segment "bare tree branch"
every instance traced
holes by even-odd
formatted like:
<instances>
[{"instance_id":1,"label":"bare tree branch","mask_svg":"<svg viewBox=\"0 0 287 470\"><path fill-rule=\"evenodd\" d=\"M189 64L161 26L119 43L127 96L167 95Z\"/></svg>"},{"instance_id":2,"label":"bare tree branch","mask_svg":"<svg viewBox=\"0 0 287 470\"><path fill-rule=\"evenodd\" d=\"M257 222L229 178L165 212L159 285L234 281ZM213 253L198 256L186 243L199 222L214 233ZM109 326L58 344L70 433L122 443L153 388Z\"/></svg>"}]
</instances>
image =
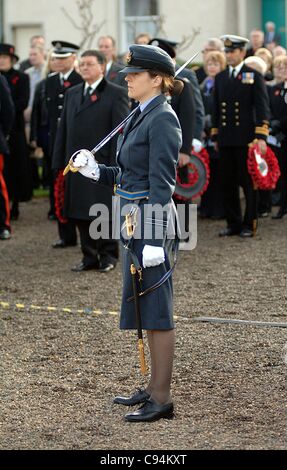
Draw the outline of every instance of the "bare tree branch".
<instances>
[{"instance_id":1,"label":"bare tree branch","mask_svg":"<svg viewBox=\"0 0 287 470\"><path fill-rule=\"evenodd\" d=\"M94 17L93 10L95 6L95 0L76 0L76 4L78 12L77 16L79 19L78 23L67 10L63 6L61 9L64 14L72 24L74 28L81 32L82 38L79 45L81 49L87 48L91 48L91 47L96 36L102 28L106 21L104 20L99 24L94 24Z\"/></svg>"}]
</instances>

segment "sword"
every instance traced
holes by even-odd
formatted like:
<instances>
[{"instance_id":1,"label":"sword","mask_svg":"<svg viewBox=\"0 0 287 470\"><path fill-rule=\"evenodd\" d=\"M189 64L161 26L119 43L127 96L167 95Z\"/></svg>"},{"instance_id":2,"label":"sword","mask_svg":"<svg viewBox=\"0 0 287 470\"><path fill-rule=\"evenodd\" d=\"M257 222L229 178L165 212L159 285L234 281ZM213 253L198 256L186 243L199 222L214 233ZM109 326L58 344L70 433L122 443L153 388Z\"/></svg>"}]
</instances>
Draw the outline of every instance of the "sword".
<instances>
[{"instance_id":1,"label":"sword","mask_svg":"<svg viewBox=\"0 0 287 470\"><path fill-rule=\"evenodd\" d=\"M139 105L114 129L100 142L90 151L94 155L105 145L118 133L134 114L139 107ZM74 173L78 172L80 168L73 166L73 160L81 150L78 150L73 154L63 172L64 177L69 171ZM186 66L193 62L198 55L199 51L191 57L177 70L175 74L175 78L179 75Z\"/></svg>"}]
</instances>

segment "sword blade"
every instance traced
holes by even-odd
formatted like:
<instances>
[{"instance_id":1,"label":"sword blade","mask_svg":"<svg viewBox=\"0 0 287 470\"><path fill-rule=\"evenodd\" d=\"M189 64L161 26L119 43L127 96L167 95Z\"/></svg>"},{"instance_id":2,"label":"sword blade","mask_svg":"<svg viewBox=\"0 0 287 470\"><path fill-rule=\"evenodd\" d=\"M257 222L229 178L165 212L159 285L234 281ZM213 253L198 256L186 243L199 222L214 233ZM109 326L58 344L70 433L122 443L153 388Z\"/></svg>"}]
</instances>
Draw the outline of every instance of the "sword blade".
<instances>
[{"instance_id":1,"label":"sword blade","mask_svg":"<svg viewBox=\"0 0 287 470\"><path fill-rule=\"evenodd\" d=\"M113 138L130 119L134 114L138 108L139 106L133 110L122 122L118 124L118 126L111 131L108 135L91 150L91 153L94 155L105 145ZM186 66L193 62L196 57L198 56L199 52L199 51L196 53L191 57L177 70L175 74L175 78L179 75ZM71 170L71 164L69 161L69 163L66 167L63 172L64 176ZM79 170L75 170L75 172L77 171Z\"/></svg>"}]
</instances>

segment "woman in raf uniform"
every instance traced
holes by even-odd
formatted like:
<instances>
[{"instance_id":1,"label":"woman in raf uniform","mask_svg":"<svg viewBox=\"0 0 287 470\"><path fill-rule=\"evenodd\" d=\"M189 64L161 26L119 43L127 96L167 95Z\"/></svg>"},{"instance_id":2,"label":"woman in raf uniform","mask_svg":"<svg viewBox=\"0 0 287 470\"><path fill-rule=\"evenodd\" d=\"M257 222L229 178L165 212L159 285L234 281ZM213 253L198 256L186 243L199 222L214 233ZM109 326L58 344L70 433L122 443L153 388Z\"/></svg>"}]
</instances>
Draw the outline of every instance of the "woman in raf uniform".
<instances>
[{"instance_id":1,"label":"woman in raf uniform","mask_svg":"<svg viewBox=\"0 0 287 470\"><path fill-rule=\"evenodd\" d=\"M146 295L141 296L139 300L141 313L142 328L147 330L148 343L151 357L151 374L149 383L144 390L138 389L130 398L116 397L114 403L130 406L140 404L140 409L125 416L126 421L136 422L145 421L152 421L173 416L173 406L170 391L173 363L175 338L173 319L173 298L171 268L171 257L175 250L175 237L168 235L175 215L175 208L172 198L175 186L177 161L182 142L180 125L176 115L166 100L165 93L172 92L175 85L174 81L175 69L173 61L166 52L154 46L142 45L131 45L128 63L122 72L126 74L129 97L140 102L135 115L127 123L118 141L117 160L119 167L107 167L96 163L92 154L85 150L77 154L72 163L83 175L106 185L118 184L115 193L120 197L121 215L125 206L137 203L139 208L141 223L140 233L134 235L131 242L124 242L131 250L123 250L123 292L120 325L120 329L137 329L134 301L129 301L133 296L130 266L136 258L135 264L142 267L141 289ZM162 219L151 208L156 204L165 208Z\"/></svg>"}]
</instances>

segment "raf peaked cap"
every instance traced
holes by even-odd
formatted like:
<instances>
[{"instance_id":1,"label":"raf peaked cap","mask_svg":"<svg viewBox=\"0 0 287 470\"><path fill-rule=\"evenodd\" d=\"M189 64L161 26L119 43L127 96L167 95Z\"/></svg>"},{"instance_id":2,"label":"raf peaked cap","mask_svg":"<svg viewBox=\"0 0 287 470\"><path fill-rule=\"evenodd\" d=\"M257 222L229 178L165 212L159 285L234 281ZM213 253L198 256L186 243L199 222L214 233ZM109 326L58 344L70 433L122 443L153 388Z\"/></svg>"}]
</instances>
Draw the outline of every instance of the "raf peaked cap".
<instances>
[{"instance_id":1,"label":"raf peaked cap","mask_svg":"<svg viewBox=\"0 0 287 470\"><path fill-rule=\"evenodd\" d=\"M234 35L224 35L219 38L223 41L224 44L225 52L229 52L239 48L240 49L244 49L249 42L250 41L246 38Z\"/></svg>"},{"instance_id":2,"label":"raf peaked cap","mask_svg":"<svg viewBox=\"0 0 287 470\"><path fill-rule=\"evenodd\" d=\"M9 56L13 58L17 61L19 60L19 58L15 53L15 48L13 45L9 44L1 43L0 46L0 55L5 55Z\"/></svg>"},{"instance_id":3,"label":"raf peaked cap","mask_svg":"<svg viewBox=\"0 0 287 470\"><path fill-rule=\"evenodd\" d=\"M156 46L148 45L131 45L129 49L129 53L127 57L127 63L126 67L119 72L127 74L130 73L137 73L152 70L160 71L168 75L175 76L175 66L171 58L167 52Z\"/></svg>"},{"instance_id":4,"label":"raf peaked cap","mask_svg":"<svg viewBox=\"0 0 287 470\"><path fill-rule=\"evenodd\" d=\"M79 46L76 45L65 41L52 41L52 46L53 44L54 49L52 53L52 57L61 58L65 58L70 56L73 54L77 53L78 49L79 51Z\"/></svg>"},{"instance_id":5,"label":"raf peaked cap","mask_svg":"<svg viewBox=\"0 0 287 470\"><path fill-rule=\"evenodd\" d=\"M176 57L176 53L175 49L178 43L173 41L170 41L166 39L156 38L154 38L150 40L149 45L151 45L159 47L164 50L169 54L171 58L175 58Z\"/></svg>"}]
</instances>

